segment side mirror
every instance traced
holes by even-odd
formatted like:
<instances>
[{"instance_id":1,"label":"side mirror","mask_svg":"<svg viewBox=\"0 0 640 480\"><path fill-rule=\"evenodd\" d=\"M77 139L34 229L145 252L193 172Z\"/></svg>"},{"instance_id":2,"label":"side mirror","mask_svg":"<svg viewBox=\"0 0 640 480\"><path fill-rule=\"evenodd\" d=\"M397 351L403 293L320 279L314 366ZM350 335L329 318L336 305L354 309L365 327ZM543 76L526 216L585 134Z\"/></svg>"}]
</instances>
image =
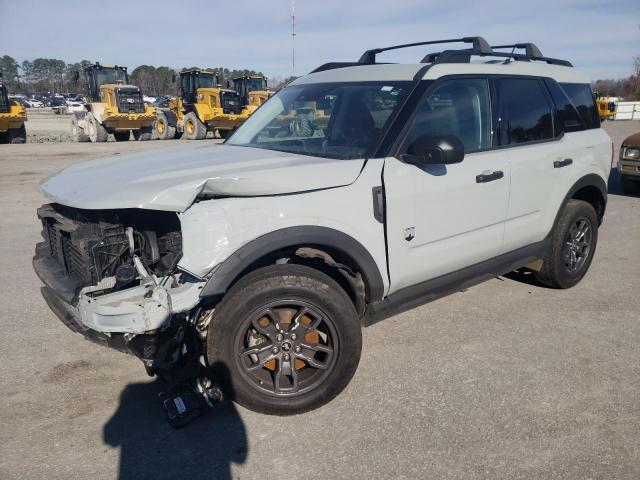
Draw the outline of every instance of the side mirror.
<instances>
[{"instance_id":1,"label":"side mirror","mask_svg":"<svg viewBox=\"0 0 640 480\"><path fill-rule=\"evenodd\" d=\"M419 166L427 164L453 164L462 162L464 157L464 145L460 139L453 135L421 135L414 140L407 150L407 153L400 156L401 161Z\"/></svg>"}]
</instances>

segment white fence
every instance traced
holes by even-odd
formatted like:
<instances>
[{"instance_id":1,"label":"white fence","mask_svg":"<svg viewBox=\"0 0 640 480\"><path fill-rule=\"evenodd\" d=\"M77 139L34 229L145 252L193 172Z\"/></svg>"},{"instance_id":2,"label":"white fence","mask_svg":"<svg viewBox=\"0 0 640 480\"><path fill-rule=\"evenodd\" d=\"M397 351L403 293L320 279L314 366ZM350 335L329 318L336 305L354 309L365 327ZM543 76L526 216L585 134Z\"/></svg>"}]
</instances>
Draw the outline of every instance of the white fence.
<instances>
[{"instance_id":1,"label":"white fence","mask_svg":"<svg viewBox=\"0 0 640 480\"><path fill-rule=\"evenodd\" d=\"M616 115L612 118L615 120L640 120L640 102L617 102Z\"/></svg>"}]
</instances>

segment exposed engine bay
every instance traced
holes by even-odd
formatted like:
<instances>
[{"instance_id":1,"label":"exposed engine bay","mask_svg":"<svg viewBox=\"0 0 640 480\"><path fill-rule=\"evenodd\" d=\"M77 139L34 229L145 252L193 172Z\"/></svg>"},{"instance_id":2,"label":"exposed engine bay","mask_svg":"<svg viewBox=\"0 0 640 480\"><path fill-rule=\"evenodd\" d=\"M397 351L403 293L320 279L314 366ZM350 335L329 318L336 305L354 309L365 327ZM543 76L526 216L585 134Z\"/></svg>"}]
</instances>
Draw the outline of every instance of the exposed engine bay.
<instances>
[{"instance_id":1,"label":"exposed engine bay","mask_svg":"<svg viewBox=\"0 0 640 480\"><path fill-rule=\"evenodd\" d=\"M202 350L206 336L206 328L212 311L196 307L200 300L199 294L206 282L176 269L183 252L180 222L176 213L134 209L110 210L83 210L55 204L45 204L37 211L43 226L42 235L45 241L38 244L33 262L36 272L45 285L42 290L43 296L52 309L68 327L93 341L135 355L141 359L149 375L157 375L169 385L169 392L164 404L173 425L180 426L199 414L203 399L208 403L220 395L204 372L205 362Z\"/></svg>"}]
</instances>

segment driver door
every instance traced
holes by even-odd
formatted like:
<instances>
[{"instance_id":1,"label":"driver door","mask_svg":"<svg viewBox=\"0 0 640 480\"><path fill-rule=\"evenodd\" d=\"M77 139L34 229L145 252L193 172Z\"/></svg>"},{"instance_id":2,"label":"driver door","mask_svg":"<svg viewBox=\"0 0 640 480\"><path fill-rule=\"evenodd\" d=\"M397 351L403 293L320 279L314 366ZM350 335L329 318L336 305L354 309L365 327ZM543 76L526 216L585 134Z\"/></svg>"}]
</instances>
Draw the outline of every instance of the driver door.
<instances>
[{"instance_id":1,"label":"driver door","mask_svg":"<svg viewBox=\"0 0 640 480\"><path fill-rule=\"evenodd\" d=\"M464 145L465 154L461 164L433 164L418 166L393 158L385 158L384 177L390 282L390 293L491 259L502 252L504 232L509 196L509 165L505 155L497 155L492 152L493 137L490 90L487 78L463 78L440 80L429 89L418 105L399 153L410 151L412 143L420 136L455 135Z\"/></svg>"}]
</instances>

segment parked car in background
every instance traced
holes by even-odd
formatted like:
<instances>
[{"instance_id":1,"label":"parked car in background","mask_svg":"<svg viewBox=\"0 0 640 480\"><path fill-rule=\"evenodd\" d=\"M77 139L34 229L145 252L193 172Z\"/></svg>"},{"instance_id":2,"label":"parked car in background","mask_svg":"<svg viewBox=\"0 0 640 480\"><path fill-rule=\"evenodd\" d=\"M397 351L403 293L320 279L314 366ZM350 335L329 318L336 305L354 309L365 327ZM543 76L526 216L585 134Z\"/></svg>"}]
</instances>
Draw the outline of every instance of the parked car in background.
<instances>
[{"instance_id":1,"label":"parked car in background","mask_svg":"<svg viewBox=\"0 0 640 480\"><path fill-rule=\"evenodd\" d=\"M632 192L640 188L640 131L626 138L622 144L620 151L618 164L617 168L621 176L621 182L622 190L626 193Z\"/></svg>"},{"instance_id":2,"label":"parked car in background","mask_svg":"<svg viewBox=\"0 0 640 480\"><path fill-rule=\"evenodd\" d=\"M28 99L24 102L31 108L42 108L44 107L44 103L39 100L35 99Z\"/></svg>"}]
</instances>

